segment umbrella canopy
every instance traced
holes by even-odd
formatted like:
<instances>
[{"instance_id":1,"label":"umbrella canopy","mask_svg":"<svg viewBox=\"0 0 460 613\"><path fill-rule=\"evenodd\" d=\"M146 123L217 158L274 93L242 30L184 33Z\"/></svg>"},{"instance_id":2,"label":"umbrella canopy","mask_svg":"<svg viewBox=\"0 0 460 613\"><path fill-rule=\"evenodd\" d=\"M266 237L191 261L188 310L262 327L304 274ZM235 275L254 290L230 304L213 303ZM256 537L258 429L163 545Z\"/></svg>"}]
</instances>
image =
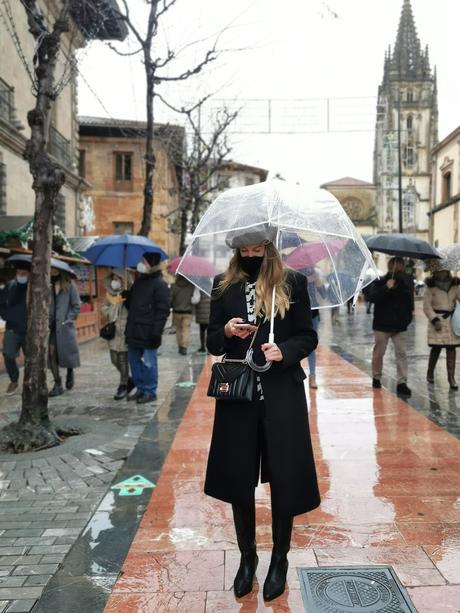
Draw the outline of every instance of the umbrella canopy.
<instances>
[{"instance_id":1,"label":"umbrella canopy","mask_svg":"<svg viewBox=\"0 0 460 613\"><path fill-rule=\"evenodd\" d=\"M192 255L185 258L182 263L181 270L181 274L193 274L197 276L212 277L216 275L217 271L213 263L204 258ZM175 274L182 259L181 257L175 257L168 265L168 271Z\"/></svg>"},{"instance_id":2,"label":"umbrella canopy","mask_svg":"<svg viewBox=\"0 0 460 613\"><path fill-rule=\"evenodd\" d=\"M120 268L135 267L140 261L144 253L156 253L160 255L160 259L164 260L168 258L167 254L157 245L147 237L125 234L123 235L112 235L98 240L89 248L82 255L97 266L104 266L116 268Z\"/></svg>"},{"instance_id":3,"label":"umbrella canopy","mask_svg":"<svg viewBox=\"0 0 460 613\"><path fill-rule=\"evenodd\" d=\"M51 258L51 267L62 271L66 273L73 278L77 278L77 275L67 263L61 260L55 258ZM16 254L7 258L6 262L14 266L15 264L20 263L26 263L31 264L32 260L32 256L29 254Z\"/></svg>"},{"instance_id":4,"label":"umbrella canopy","mask_svg":"<svg viewBox=\"0 0 460 613\"><path fill-rule=\"evenodd\" d=\"M185 271L185 263L190 256L198 256L212 263L218 274L226 269L234 249L251 240L255 244L264 240L273 240L284 257L296 247L308 252L308 244L319 272L318 277L325 280L320 292L321 302L312 293L317 293L319 288L310 283L310 291L314 308L343 304L359 292L362 287L377 277L377 273L366 276L366 270L375 268L371 253L337 199L323 189L313 193L305 191L301 186L278 180L273 180L244 187L227 190L216 198L202 217L194 233L189 246L177 269L177 273L184 276L204 292L210 295L213 282L213 275L202 276L194 266Z\"/></svg>"},{"instance_id":5,"label":"umbrella canopy","mask_svg":"<svg viewBox=\"0 0 460 613\"><path fill-rule=\"evenodd\" d=\"M403 257L409 257L423 260L441 257L436 250L427 242L412 235L397 233L389 233L387 234L378 234L367 237L365 241L370 251L375 251L389 255Z\"/></svg>"},{"instance_id":6,"label":"umbrella canopy","mask_svg":"<svg viewBox=\"0 0 460 613\"><path fill-rule=\"evenodd\" d=\"M347 240L330 240L327 244L322 242L314 243L305 243L295 248L290 254L286 256L285 261L286 265L296 270L301 270L305 268L312 268L320 261L326 258L337 255L347 244Z\"/></svg>"}]
</instances>

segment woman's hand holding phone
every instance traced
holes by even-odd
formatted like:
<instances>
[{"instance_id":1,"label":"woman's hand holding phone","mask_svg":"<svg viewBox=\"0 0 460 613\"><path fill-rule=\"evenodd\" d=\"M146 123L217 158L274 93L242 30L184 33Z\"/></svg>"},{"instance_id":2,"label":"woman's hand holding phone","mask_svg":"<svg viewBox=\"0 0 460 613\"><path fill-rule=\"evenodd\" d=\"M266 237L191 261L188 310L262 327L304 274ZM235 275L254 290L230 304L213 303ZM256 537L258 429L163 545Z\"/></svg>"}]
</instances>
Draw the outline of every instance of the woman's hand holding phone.
<instances>
[{"instance_id":1,"label":"woman's hand holding phone","mask_svg":"<svg viewBox=\"0 0 460 613\"><path fill-rule=\"evenodd\" d=\"M237 317L229 320L225 326L224 329L225 336L229 337L236 336L242 339L246 338L251 334L256 331L257 327L254 325L239 317Z\"/></svg>"}]
</instances>

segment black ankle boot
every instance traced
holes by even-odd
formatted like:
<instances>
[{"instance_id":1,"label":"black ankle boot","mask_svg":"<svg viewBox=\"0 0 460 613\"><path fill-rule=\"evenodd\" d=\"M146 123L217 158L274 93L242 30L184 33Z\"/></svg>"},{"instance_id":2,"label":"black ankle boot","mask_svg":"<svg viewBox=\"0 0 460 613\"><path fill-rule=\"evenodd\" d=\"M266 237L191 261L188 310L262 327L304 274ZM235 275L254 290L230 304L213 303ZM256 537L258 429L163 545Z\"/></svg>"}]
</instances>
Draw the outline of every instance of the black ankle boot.
<instances>
[{"instance_id":1,"label":"black ankle boot","mask_svg":"<svg viewBox=\"0 0 460 613\"><path fill-rule=\"evenodd\" d=\"M254 577L258 562L258 557L256 553L255 534L255 502L248 505L232 505L236 533L238 544L241 554L240 564L234 580L234 592L236 597L241 598L252 591Z\"/></svg>"},{"instance_id":2,"label":"black ankle boot","mask_svg":"<svg viewBox=\"0 0 460 613\"><path fill-rule=\"evenodd\" d=\"M74 370L72 369L67 369L66 380L66 389L69 390L73 389L75 383Z\"/></svg>"},{"instance_id":3,"label":"black ankle boot","mask_svg":"<svg viewBox=\"0 0 460 613\"><path fill-rule=\"evenodd\" d=\"M282 594L285 590L288 565L287 554L290 548L291 537L293 521L292 517L279 517L274 515L272 520L273 542L273 547L271 561L265 582L263 588L263 597L265 601L269 601L273 600Z\"/></svg>"}]
</instances>

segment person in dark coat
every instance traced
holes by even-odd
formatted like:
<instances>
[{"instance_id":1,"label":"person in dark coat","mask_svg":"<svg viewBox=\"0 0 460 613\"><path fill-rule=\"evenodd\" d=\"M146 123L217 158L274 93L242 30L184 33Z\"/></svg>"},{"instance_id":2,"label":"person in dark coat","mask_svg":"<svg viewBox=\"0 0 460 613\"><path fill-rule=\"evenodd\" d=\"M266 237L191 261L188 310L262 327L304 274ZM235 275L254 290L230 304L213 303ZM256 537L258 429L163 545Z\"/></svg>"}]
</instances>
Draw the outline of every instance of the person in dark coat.
<instances>
[{"instance_id":1,"label":"person in dark coat","mask_svg":"<svg viewBox=\"0 0 460 613\"><path fill-rule=\"evenodd\" d=\"M255 493L261 466L261 482L270 482L272 510L273 547L271 561L263 590L264 600L272 600L284 591L288 566L287 556L290 546L293 516L310 511L321 504L310 437L304 381L306 374L299 363L317 347L317 336L312 325L307 278L301 274L285 268L273 243L267 241L267 230L262 227L237 236L227 237L227 244L236 250L226 272L215 279L212 293L207 345L209 352L216 356L226 354L227 358L244 359L251 341L251 335L255 334L254 355L257 362L273 361L270 369L257 375L257 385L252 403L217 399L204 490L206 494L232 504L235 527L241 560L234 582L234 592L238 598L251 591L257 563L255 536ZM273 284L277 286L276 313L274 329L276 343L268 343L270 309Z\"/></svg>"},{"instance_id":2,"label":"person in dark coat","mask_svg":"<svg viewBox=\"0 0 460 613\"><path fill-rule=\"evenodd\" d=\"M199 325L200 331L200 345L198 352L202 353L206 353L206 339L207 329L209 325L210 311L210 297L205 293L199 290L199 299L195 306L195 322ZM192 302L193 304L193 297Z\"/></svg>"},{"instance_id":3,"label":"person in dark coat","mask_svg":"<svg viewBox=\"0 0 460 613\"><path fill-rule=\"evenodd\" d=\"M171 289L172 323L176 331L176 335L178 347L178 352L182 355L186 355L188 350L190 331L192 320L192 297L194 293L195 287L191 282L181 275L177 275L174 283Z\"/></svg>"},{"instance_id":4,"label":"person in dark coat","mask_svg":"<svg viewBox=\"0 0 460 613\"><path fill-rule=\"evenodd\" d=\"M5 365L10 381L6 391L6 395L12 395L18 390L19 371L17 363L17 357L21 349L25 355L26 345L27 319L27 295L30 270L30 264L26 262L18 262L16 265L16 277L0 290L0 315L5 322L5 331L3 343L3 355Z\"/></svg>"},{"instance_id":5,"label":"person in dark coat","mask_svg":"<svg viewBox=\"0 0 460 613\"><path fill-rule=\"evenodd\" d=\"M128 311L128 316L125 335L128 348L128 359L136 392L128 396L128 400L134 400L138 403L142 404L155 401L158 382L157 350L161 344L163 330L170 311L170 291L167 284L163 278L160 262L160 255L153 253L145 253L137 266L138 276L130 290L123 293Z\"/></svg>"},{"instance_id":6,"label":"person in dark coat","mask_svg":"<svg viewBox=\"0 0 460 613\"><path fill-rule=\"evenodd\" d=\"M394 346L397 370L397 394L408 397L412 394L410 389L407 385L407 373L406 330L412 320L414 308L414 302L413 285L410 279L404 272L404 259L397 257L392 257L388 263L388 272L384 277L373 282L368 291L368 298L374 305L373 327L374 333L374 343L372 363L373 388L381 388L381 381L383 362L383 358L387 348L388 342L391 338Z\"/></svg>"},{"instance_id":7,"label":"person in dark coat","mask_svg":"<svg viewBox=\"0 0 460 613\"><path fill-rule=\"evenodd\" d=\"M60 270L51 268L51 290L49 319L50 325L49 352L49 365L53 375L54 385L49 394L50 398L64 394L59 368L61 367L67 369L65 386L68 391L74 387L74 369L80 366L80 359L76 328L76 320L80 311L81 302L77 288L68 275Z\"/></svg>"}]
</instances>

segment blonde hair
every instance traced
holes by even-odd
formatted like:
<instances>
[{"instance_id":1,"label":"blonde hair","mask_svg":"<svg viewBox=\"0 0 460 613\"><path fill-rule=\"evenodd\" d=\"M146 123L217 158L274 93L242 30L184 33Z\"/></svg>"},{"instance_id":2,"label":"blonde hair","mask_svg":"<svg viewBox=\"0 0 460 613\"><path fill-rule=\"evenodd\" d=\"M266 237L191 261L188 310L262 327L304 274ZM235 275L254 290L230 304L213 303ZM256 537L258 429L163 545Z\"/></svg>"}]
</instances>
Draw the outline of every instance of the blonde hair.
<instances>
[{"instance_id":1,"label":"blonde hair","mask_svg":"<svg viewBox=\"0 0 460 613\"><path fill-rule=\"evenodd\" d=\"M275 314L279 314L283 319L290 307L290 289L286 279L287 277L287 270L283 263L280 255L273 243L270 242L265 245L265 251L262 263L256 284L256 315L262 315L266 320L270 317L272 301L272 291L274 286L276 287L275 302ZM241 260L239 249L237 249L231 259L222 279L219 284L218 289L219 295L236 283L244 283L248 281L249 277L242 269L240 264Z\"/></svg>"}]
</instances>

